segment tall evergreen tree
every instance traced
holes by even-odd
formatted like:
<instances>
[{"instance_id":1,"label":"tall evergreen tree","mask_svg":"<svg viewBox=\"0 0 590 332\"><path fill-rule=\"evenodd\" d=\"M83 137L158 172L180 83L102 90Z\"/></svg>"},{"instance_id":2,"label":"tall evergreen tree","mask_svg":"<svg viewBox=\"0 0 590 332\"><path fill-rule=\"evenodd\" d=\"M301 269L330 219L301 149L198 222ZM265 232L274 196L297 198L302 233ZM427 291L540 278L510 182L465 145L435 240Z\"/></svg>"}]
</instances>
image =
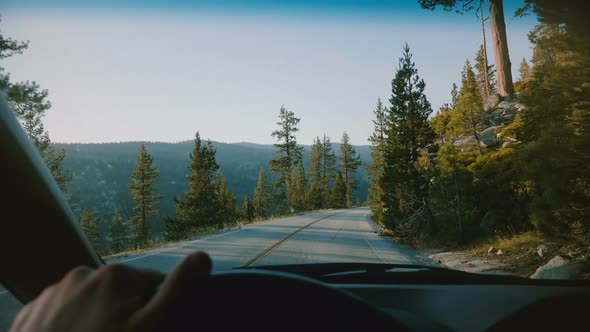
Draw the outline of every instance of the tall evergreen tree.
<instances>
[{"instance_id":1,"label":"tall evergreen tree","mask_svg":"<svg viewBox=\"0 0 590 332\"><path fill-rule=\"evenodd\" d=\"M88 239L95 250L100 252L102 250L100 229L99 228L100 222L100 218L94 213L87 210L82 210L80 217L80 225L82 230Z\"/></svg>"},{"instance_id":2,"label":"tall evergreen tree","mask_svg":"<svg viewBox=\"0 0 590 332\"><path fill-rule=\"evenodd\" d=\"M187 234L186 232L188 228L187 222L179 217L179 207L182 200L180 196L173 199L176 205L176 215L169 215L163 218L165 229L165 236L167 240L171 241L178 240L184 238Z\"/></svg>"},{"instance_id":3,"label":"tall evergreen tree","mask_svg":"<svg viewBox=\"0 0 590 332\"><path fill-rule=\"evenodd\" d=\"M323 146L318 136L313 141L311 148L309 163L309 176L311 181L321 182L322 177L323 159Z\"/></svg>"},{"instance_id":4,"label":"tall evergreen tree","mask_svg":"<svg viewBox=\"0 0 590 332\"><path fill-rule=\"evenodd\" d=\"M462 75L462 84L459 101L457 105L452 112L449 125L453 128L455 135L472 135L475 139L478 145L478 149L482 154L483 150L480 134L480 130L484 129L484 120L487 114L483 108L481 96L475 74L468 60L466 62Z\"/></svg>"},{"instance_id":5,"label":"tall evergreen tree","mask_svg":"<svg viewBox=\"0 0 590 332\"><path fill-rule=\"evenodd\" d=\"M480 49L481 68L487 69L481 71L482 75L482 80L483 84L482 89L482 96L487 97L494 93L491 84L492 79L490 78L488 70L489 66L488 59L487 46L487 42L485 26L485 22L489 17L486 18L484 11L484 2L487 0L479 0L479 12L477 15L481 23L482 39L482 43Z\"/></svg>"},{"instance_id":6,"label":"tall evergreen tree","mask_svg":"<svg viewBox=\"0 0 590 332\"><path fill-rule=\"evenodd\" d=\"M223 224L227 224L235 222L237 220L238 212L236 205L235 198L233 192L229 188L227 184L227 180L218 175L219 182L220 182L218 191L219 193L220 207L218 220Z\"/></svg>"},{"instance_id":7,"label":"tall evergreen tree","mask_svg":"<svg viewBox=\"0 0 590 332\"><path fill-rule=\"evenodd\" d=\"M309 176L310 184L308 194L308 201L311 209L318 209L324 206L323 170L323 154L324 150L323 145L318 136L313 142L311 149L311 154L309 162Z\"/></svg>"},{"instance_id":8,"label":"tall evergreen tree","mask_svg":"<svg viewBox=\"0 0 590 332\"><path fill-rule=\"evenodd\" d=\"M475 62L474 67L477 72L476 79L482 101L490 95L495 93L495 73L494 66L488 64L485 55L483 45L482 45L476 54Z\"/></svg>"},{"instance_id":9,"label":"tall evergreen tree","mask_svg":"<svg viewBox=\"0 0 590 332\"><path fill-rule=\"evenodd\" d=\"M71 175L63 166L63 161L65 157L65 150L57 151L52 148L48 132L44 127L42 120L46 113L51 108L51 104L48 100L48 90L42 90L38 84L33 81L29 81L13 83L10 79L10 75L6 72L4 68L0 67L0 91L4 94L9 105L14 112L26 133L39 152L48 167L56 182L62 191L67 197L66 185L71 179ZM4 36L0 33L0 60L10 57L17 54L22 54L28 47L28 42L20 42Z\"/></svg>"},{"instance_id":10,"label":"tall evergreen tree","mask_svg":"<svg viewBox=\"0 0 590 332\"><path fill-rule=\"evenodd\" d=\"M519 68L519 73L520 75L519 80L522 82L526 82L530 80L533 76L532 75L532 69L525 58L523 58Z\"/></svg>"},{"instance_id":11,"label":"tall evergreen tree","mask_svg":"<svg viewBox=\"0 0 590 332\"><path fill-rule=\"evenodd\" d=\"M253 200L255 215L257 218L264 219L268 218L270 214L272 194L272 189L265 172L261 167L259 174L257 185L254 193Z\"/></svg>"},{"instance_id":12,"label":"tall evergreen tree","mask_svg":"<svg viewBox=\"0 0 590 332\"><path fill-rule=\"evenodd\" d=\"M300 202L300 206L301 210L309 210L308 196L307 196L309 181L306 171L304 167L303 162L299 162L298 165L297 179L298 189L301 195Z\"/></svg>"},{"instance_id":13,"label":"tall evergreen tree","mask_svg":"<svg viewBox=\"0 0 590 332\"><path fill-rule=\"evenodd\" d=\"M297 170L296 172L294 166L292 169L287 184L286 193L288 202L290 207L298 211L303 211L307 209L307 195L306 197L307 189L307 176L304 168L302 163L298 163Z\"/></svg>"},{"instance_id":14,"label":"tall evergreen tree","mask_svg":"<svg viewBox=\"0 0 590 332\"><path fill-rule=\"evenodd\" d=\"M444 235L459 242L463 242L466 234L471 233L467 230L475 228L470 226L479 225L474 222L477 218L477 210L475 201L478 197L473 188L473 176L471 172L467 170L467 165L474 160L469 158L474 153L470 151L462 152L454 146L450 141L441 146L437 153L435 168L432 175L431 188L429 195L429 203L432 208L438 227L443 230Z\"/></svg>"},{"instance_id":15,"label":"tall evergreen tree","mask_svg":"<svg viewBox=\"0 0 590 332\"><path fill-rule=\"evenodd\" d=\"M426 201L429 181L425 173L419 166L419 161L424 149L430 148L433 144L435 135L428 122L428 118L432 111L430 104L424 95L425 83L419 76L407 43L403 51L395 77L392 82L391 108L387 115L387 136L385 140L384 159L385 168L381 179L383 188L387 188L383 194L384 222L390 226L394 226L399 221L416 224L412 226L419 227L418 223L423 221L422 217L427 210Z\"/></svg>"},{"instance_id":16,"label":"tall evergreen tree","mask_svg":"<svg viewBox=\"0 0 590 332\"><path fill-rule=\"evenodd\" d=\"M521 113L523 129L517 138L524 143L517 149L520 167L524 171L523 180L533 185L533 196L527 207L529 219L536 229L547 235L583 239L587 243L590 232L589 204L590 200L590 121L590 55L590 40L588 33L587 2L582 1L564 2L533 0L526 0L538 16L541 23L533 29L529 35L530 42L534 45L532 79L523 95L523 102L527 108Z\"/></svg>"},{"instance_id":17,"label":"tall evergreen tree","mask_svg":"<svg viewBox=\"0 0 590 332\"><path fill-rule=\"evenodd\" d=\"M177 198L177 203L176 222L180 224L178 227L170 225L170 230L174 230L177 232L182 232L188 229L208 225L215 225L220 223L219 216L219 212L222 208L219 196L219 189L218 174L219 166L216 161L216 151L210 142L203 143L197 131L194 142L194 148L190 156L191 163L188 168L188 188L183 198Z\"/></svg>"},{"instance_id":18,"label":"tall evergreen tree","mask_svg":"<svg viewBox=\"0 0 590 332\"><path fill-rule=\"evenodd\" d=\"M330 137L323 135L322 144L323 149L322 154L322 179L321 183L324 196L324 206L328 206L329 186L334 180L337 172L337 158L333 149Z\"/></svg>"},{"instance_id":19,"label":"tall evergreen tree","mask_svg":"<svg viewBox=\"0 0 590 332\"><path fill-rule=\"evenodd\" d=\"M329 186L334 180L337 169L337 158L333 150L330 138L324 134L322 140L318 137L315 139L311 149L309 172L310 181L308 195L308 199L310 204L309 208L317 209L327 207L329 206Z\"/></svg>"},{"instance_id":20,"label":"tall evergreen tree","mask_svg":"<svg viewBox=\"0 0 590 332\"><path fill-rule=\"evenodd\" d=\"M251 222L254 221L255 217L255 210L254 205L252 199L251 200L249 196L245 196L243 204L241 210L242 219L247 222Z\"/></svg>"},{"instance_id":21,"label":"tall evergreen tree","mask_svg":"<svg viewBox=\"0 0 590 332\"><path fill-rule=\"evenodd\" d=\"M156 179L160 172L158 168L153 167L153 158L146 150L144 144L142 144L137 159L137 168L131 176L132 181L128 186L132 194L136 205L132 209L136 214L131 217L130 221L132 225L132 232L134 241L136 247L145 245L150 236L150 227L148 220L159 213L155 208L159 201L160 195L156 193L154 186Z\"/></svg>"},{"instance_id":22,"label":"tall evergreen tree","mask_svg":"<svg viewBox=\"0 0 590 332\"><path fill-rule=\"evenodd\" d=\"M451 93L451 103L444 103L439 109L436 115L431 119L430 124L431 127L435 133L439 144L443 144L453 137L449 125L451 118L451 111L457 106L459 98L459 90L456 84L453 82Z\"/></svg>"},{"instance_id":23,"label":"tall evergreen tree","mask_svg":"<svg viewBox=\"0 0 590 332\"><path fill-rule=\"evenodd\" d=\"M347 191L346 184L340 171L338 171L333 185L330 191L330 197L329 201L332 208L340 209L346 207L347 201Z\"/></svg>"},{"instance_id":24,"label":"tall evergreen tree","mask_svg":"<svg viewBox=\"0 0 590 332\"><path fill-rule=\"evenodd\" d=\"M459 90L455 82L452 84L451 97L451 103L449 109L455 108L457 104L459 99Z\"/></svg>"},{"instance_id":25,"label":"tall evergreen tree","mask_svg":"<svg viewBox=\"0 0 590 332\"><path fill-rule=\"evenodd\" d=\"M449 125L451 113L451 109L447 108L446 106L442 106L435 116L430 120L431 127L434 131L436 135L438 144L442 144L446 143L449 137Z\"/></svg>"},{"instance_id":26,"label":"tall evergreen tree","mask_svg":"<svg viewBox=\"0 0 590 332\"><path fill-rule=\"evenodd\" d=\"M110 226L111 244L111 250L114 252L118 252L122 251L126 249L129 235L129 230L127 226L123 221L121 217L118 209L116 209Z\"/></svg>"},{"instance_id":27,"label":"tall evergreen tree","mask_svg":"<svg viewBox=\"0 0 590 332\"><path fill-rule=\"evenodd\" d=\"M277 191L276 198L279 205L284 204L286 198L286 187L292 167L298 163L302 158L303 147L297 145L295 134L299 130L297 126L300 121L293 112L289 111L282 105L279 114L279 122L276 123L280 128L272 132L271 136L275 138L280 142L275 145L280 158L270 161L271 172L276 175L276 179L273 185Z\"/></svg>"},{"instance_id":28,"label":"tall evergreen tree","mask_svg":"<svg viewBox=\"0 0 590 332\"><path fill-rule=\"evenodd\" d=\"M369 139L371 150L371 162L366 166L369 185L369 192L368 201L373 214L373 218L377 221L381 222L383 217L383 211L382 198L384 191L381 183L381 179L384 168L384 154L386 134L388 130L386 124L386 110L383 105L379 97L374 114L374 118L372 121L375 129Z\"/></svg>"},{"instance_id":29,"label":"tall evergreen tree","mask_svg":"<svg viewBox=\"0 0 590 332\"><path fill-rule=\"evenodd\" d=\"M307 208L312 210L316 209L320 209L328 205L324 205L324 196L320 186L320 182L312 181L309 185L308 190L306 194Z\"/></svg>"},{"instance_id":30,"label":"tall evergreen tree","mask_svg":"<svg viewBox=\"0 0 590 332\"><path fill-rule=\"evenodd\" d=\"M352 207L353 195L358 186L358 180L355 176L359 166L362 165L360 158L351 144L348 134L344 132L341 140L339 160L340 160L340 168L346 188L346 207Z\"/></svg>"}]
</instances>

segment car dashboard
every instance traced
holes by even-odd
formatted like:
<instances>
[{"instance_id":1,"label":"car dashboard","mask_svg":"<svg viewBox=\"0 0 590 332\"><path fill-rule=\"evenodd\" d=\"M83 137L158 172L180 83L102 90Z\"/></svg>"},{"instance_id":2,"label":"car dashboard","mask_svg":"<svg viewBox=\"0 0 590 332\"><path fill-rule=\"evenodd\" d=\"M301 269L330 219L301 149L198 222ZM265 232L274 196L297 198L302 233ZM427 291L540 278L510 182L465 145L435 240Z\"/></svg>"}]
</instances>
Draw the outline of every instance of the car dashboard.
<instances>
[{"instance_id":1,"label":"car dashboard","mask_svg":"<svg viewBox=\"0 0 590 332\"><path fill-rule=\"evenodd\" d=\"M482 331L534 329L547 330L589 330L585 314L590 298L590 289L586 287L525 285L379 285L354 284L333 284L332 286L356 296L396 318L412 329L419 331L423 330L470 331Z\"/></svg>"}]
</instances>

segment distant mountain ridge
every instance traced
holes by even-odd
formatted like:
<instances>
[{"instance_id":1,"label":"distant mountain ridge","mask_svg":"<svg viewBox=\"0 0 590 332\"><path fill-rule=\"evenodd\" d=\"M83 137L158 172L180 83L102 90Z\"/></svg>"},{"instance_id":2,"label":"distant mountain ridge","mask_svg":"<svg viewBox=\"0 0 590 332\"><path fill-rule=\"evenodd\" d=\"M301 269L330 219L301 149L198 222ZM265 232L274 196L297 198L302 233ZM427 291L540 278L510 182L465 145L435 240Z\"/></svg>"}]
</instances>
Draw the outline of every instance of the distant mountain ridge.
<instances>
[{"instance_id":1,"label":"distant mountain ridge","mask_svg":"<svg viewBox=\"0 0 590 332\"><path fill-rule=\"evenodd\" d=\"M110 222L115 209L119 209L123 216L131 216L132 199L127 185L130 181L130 176L136 166L136 157L141 144L145 144L147 150L154 158L154 166L161 168L156 186L157 190L163 197L157 207L161 214L158 219L174 213L174 197L182 194L186 189L187 168L190 162L189 156L195 143L191 140L174 143L152 142L89 143L53 143L54 149L67 151L64 165L72 174L72 181L67 185L75 206L75 212L79 213L83 209L89 209L99 214L105 223ZM211 141L217 151L216 157L222 174L227 179L229 187L234 192L238 205L246 195L252 195L256 185L260 168L264 168L270 176L268 162L277 157L276 148L270 144L260 144L244 142L236 143L223 143ZM360 183L355 197L361 200L366 200L368 187L364 167L360 167L358 175ZM370 162L370 146L354 146L364 164ZM310 145L304 145L304 165L307 170L310 151ZM339 153L339 143L332 143L337 156Z\"/></svg>"}]
</instances>

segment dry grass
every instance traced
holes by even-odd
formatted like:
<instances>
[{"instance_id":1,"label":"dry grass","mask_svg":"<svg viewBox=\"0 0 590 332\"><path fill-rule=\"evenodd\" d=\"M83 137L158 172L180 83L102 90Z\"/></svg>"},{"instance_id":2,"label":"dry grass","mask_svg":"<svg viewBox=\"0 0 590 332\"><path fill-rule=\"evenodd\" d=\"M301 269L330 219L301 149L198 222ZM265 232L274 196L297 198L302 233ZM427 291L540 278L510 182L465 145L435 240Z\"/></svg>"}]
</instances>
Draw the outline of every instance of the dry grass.
<instances>
[{"instance_id":1,"label":"dry grass","mask_svg":"<svg viewBox=\"0 0 590 332\"><path fill-rule=\"evenodd\" d=\"M560 240L546 238L536 231L530 231L519 234L499 236L480 240L465 244L452 244L434 239L416 239L409 237L399 237L389 231L379 235L393 237L397 241L421 249L433 248L440 249L444 252L462 252L466 255L473 258L480 258L492 264L502 266L502 270L517 275L528 278L541 266L557 255L580 262L590 262L590 245L587 239L583 241L578 239ZM550 249L544 257L540 257L537 252L538 248L542 243ZM590 279L590 263L588 270L578 278ZM497 255L498 249L502 249L502 255ZM487 253L491 246L493 251Z\"/></svg>"},{"instance_id":2,"label":"dry grass","mask_svg":"<svg viewBox=\"0 0 590 332\"><path fill-rule=\"evenodd\" d=\"M512 236L501 236L487 240L473 246L470 250L472 254L477 255L487 254L488 249L492 246L497 249L501 249L506 255L524 253L522 252L536 249L540 244L546 243L541 235L536 232L530 231Z\"/></svg>"},{"instance_id":3,"label":"dry grass","mask_svg":"<svg viewBox=\"0 0 590 332\"><path fill-rule=\"evenodd\" d=\"M150 251L156 249L177 245L183 242L195 240L200 238L206 236L231 230L236 227L231 227L220 229L216 227L201 227L191 231L185 236L182 239L170 241L164 239L160 237L156 238L150 240L146 247L141 248L137 249L126 250L121 252L115 253L110 253L102 256L102 260L107 260L135 255Z\"/></svg>"},{"instance_id":4,"label":"dry grass","mask_svg":"<svg viewBox=\"0 0 590 332\"><path fill-rule=\"evenodd\" d=\"M538 267L545 264L551 259L557 255L570 259L583 262L588 262L590 257L590 249L587 244L577 241L558 240L545 238L537 232L533 231L526 232L512 236L498 237L472 246L469 250L470 254L486 258L504 265L506 270L520 276L528 277L534 273ZM538 256L537 249L542 244L546 245L550 251L543 257ZM503 250L503 255L495 255L498 249ZM492 253L488 255L488 249L491 247L495 248Z\"/></svg>"},{"instance_id":5,"label":"dry grass","mask_svg":"<svg viewBox=\"0 0 590 332\"><path fill-rule=\"evenodd\" d=\"M501 236L485 241L473 246L468 250L470 254L477 256L484 257L489 260L495 262L504 266L504 269L519 276L528 277L534 273L537 268L545 263L555 254L555 245L551 243L552 251L546 257L542 258L536 254L537 248L542 244L550 245L538 232L530 231L512 236ZM502 250L503 254L499 255L496 254L498 250ZM490 247L494 248L491 253L487 254Z\"/></svg>"}]
</instances>

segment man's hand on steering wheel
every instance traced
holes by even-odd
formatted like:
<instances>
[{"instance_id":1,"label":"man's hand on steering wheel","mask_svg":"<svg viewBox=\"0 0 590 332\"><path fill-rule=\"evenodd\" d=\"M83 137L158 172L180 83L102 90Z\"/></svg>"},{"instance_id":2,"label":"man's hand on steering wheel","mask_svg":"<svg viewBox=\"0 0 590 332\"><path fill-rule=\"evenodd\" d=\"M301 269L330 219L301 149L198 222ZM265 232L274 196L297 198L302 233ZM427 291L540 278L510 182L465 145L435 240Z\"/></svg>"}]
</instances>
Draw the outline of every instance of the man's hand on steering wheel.
<instances>
[{"instance_id":1,"label":"man's hand on steering wheel","mask_svg":"<svg viewBox=\"0 0 590 332\"><path fill-rule=\"evenodd\" d=\"M17 316L11 328L11 332L48 331L145 331L154 330L164 318L166 309L178 296L184 284L209 276L212 268L212 262L208 255L201 251L188 256L167 276L155 271L142 270L118 264L106 265L95 270L87 267L77 267L65 275L61 281L45 289L37 298L26 305Z\"/></svg>"}]
</instances>

